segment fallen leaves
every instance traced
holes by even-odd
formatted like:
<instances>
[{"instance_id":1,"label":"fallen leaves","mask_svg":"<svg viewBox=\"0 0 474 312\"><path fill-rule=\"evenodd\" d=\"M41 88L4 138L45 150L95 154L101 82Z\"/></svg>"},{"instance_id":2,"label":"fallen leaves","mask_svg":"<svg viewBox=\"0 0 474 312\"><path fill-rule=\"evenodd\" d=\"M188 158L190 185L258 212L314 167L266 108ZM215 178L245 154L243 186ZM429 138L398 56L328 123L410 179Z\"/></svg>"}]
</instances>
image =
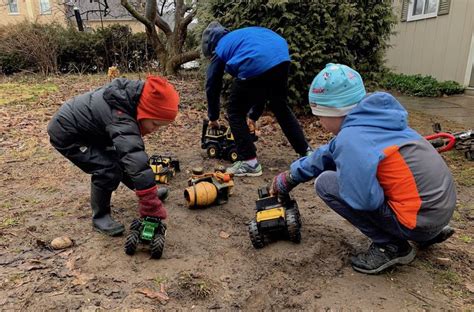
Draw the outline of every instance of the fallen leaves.
<instances>
[{"instance_id":1,"label":"fallen leaves","mask_svg":"<svg viewBox=\"0 0 474 312\"><path fill-rule=\"evenodd\" d=\"M160 284L160 290L158 291L153 290L149 288L138 289L137 292L143 294L147 297L152 299L156 299L161 302L160 303L164 304L165 303L170 299L165 289L165 288L164 284Z\"/></svg>"},{"instance_id":2,"label":"fallen leaves","mask_svg":"<svg viewBox=\"0 0 474 312\"><path fill-rule=\"evenodd\" d=\"M219 234L219 237L223 239L228 239L230 236L230 234L222 230L221 230Z\"/></svg>"}]
</instances>

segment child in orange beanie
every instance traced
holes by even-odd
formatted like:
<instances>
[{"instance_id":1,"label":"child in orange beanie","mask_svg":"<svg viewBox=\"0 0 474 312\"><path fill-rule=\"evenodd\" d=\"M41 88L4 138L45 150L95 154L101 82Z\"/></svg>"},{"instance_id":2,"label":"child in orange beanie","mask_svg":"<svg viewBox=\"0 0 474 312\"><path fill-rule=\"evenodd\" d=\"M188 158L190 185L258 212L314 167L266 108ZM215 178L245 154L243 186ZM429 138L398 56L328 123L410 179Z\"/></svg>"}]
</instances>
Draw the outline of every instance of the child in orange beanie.
<instances>
[{"instance_id":1,"label":"child in orange beanie","mask_svg":"<svg viewBox=\"0 0 474 312\"><path fill-rule=\"evenodd\" d=\"M51 144L64 156L85 172L91 175L91 196L92 222L94 229L111 236L121 235L124 231L124 226L112 218L110 205L111 195L121 182L136 192L138 199L138 209L141 217L155 217L164 219L168 216L162 201L167 195L167 188L157 189L153 172L148 164L148 157L145 151L142 136L152 133L175 120L178 110L179 96L175 89L165 78L150 75L145 82L119 78L98 89L75 97L66 102L53 117L48 126L48 132Z\"/></svg>"}]
</instances>

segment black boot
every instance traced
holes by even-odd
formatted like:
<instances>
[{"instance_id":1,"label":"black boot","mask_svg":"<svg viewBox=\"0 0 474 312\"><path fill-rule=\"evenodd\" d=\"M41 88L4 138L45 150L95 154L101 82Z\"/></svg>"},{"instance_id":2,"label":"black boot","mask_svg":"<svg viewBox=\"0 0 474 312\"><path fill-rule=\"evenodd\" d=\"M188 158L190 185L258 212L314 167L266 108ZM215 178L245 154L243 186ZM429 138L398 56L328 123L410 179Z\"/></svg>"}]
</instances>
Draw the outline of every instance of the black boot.
<instances>
[{"instance_id":1,"label":"black boot","mask_svg":"<svg viewBox=\"0 0 474 312\"><path fill-rule=\"evenodd\" d=\"M100 232L110 236L116 236L121 235L124 231L124 226L118 222L112 219L110 214L111 212L110 203L112 192L99 188L93 184L91 184L91 207L93 212L93 216L92 221L94 229Z\"/></svg>"},{"instance_id":2,"label":"black boot","mask_svg":"<svg viewBox=\"0 0 474 312\"><path fill-rule=\"evenodd\" d=\"M445 226L439 234L433 238L427 241L421 242L417 242L419 248L421 249L425 249L429 247L434 244L440 243L446 240L450 237L455 233L455 230L449 226Z\"/></svg>"},{"instance_id":3,"label":"black boot","mask_svg":"<svg viewBox=\"0 0 474 312\"><path fill-rule=\"evenodd\" d=\"M351 258L351 261L353 269L360 272L368 274L377 274L384 270L397 264L409 264L415 257L416 251L406 240L401 242L384 244L378 244L372 243L367 252L358 255Z\"/></svg>"}]
</instances>

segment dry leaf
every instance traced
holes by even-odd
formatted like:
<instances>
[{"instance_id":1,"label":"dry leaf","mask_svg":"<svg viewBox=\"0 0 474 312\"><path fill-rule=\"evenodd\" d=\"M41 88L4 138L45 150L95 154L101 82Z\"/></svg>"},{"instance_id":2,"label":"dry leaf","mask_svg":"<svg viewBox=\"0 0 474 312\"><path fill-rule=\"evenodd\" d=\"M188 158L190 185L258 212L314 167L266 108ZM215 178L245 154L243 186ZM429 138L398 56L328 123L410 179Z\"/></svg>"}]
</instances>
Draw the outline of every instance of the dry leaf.
<instances>
[{"instance_id":1,"label":"dry leaf","mask_svg":"<svg viewBox=\"0 0 474 312\"><path fill-rule=\"evenodd\" d=\"M219 234L220 237L224 239L226 239L230 237L230 234L226 232L221 230Z\"/></svg>"},{"instance_id":2,"label":"dry leaf","mask_svg":"<svg viewBox=\"0 0 474 312\"><path fill-rule=\"evenodd\" d=\"M165 301L169 300L169 296L167 294L164 290L164 287L162 283L161 290L162 291L155 291L151 289L147 288L137 290L138 293L141 293L148 297L152 299L157 299L160 301L167 302Z\"/></svg>"}]
</instances>

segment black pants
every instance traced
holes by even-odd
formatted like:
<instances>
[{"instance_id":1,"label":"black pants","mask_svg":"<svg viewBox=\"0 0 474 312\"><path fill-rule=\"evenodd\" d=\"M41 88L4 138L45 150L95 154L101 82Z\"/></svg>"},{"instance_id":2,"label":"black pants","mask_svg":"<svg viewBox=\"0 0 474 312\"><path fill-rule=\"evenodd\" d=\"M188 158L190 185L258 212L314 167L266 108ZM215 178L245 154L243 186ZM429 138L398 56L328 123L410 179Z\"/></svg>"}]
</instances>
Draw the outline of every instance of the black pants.
<instances>
[{"instance_id":1,"label":"black pants","mask_svg":"<svg viewBox=\"0 0 474 312\"><path fill-rule=\"evenodd\" d=\"M301 155L305 155L308 145L300 125L291 109L289 108L287 100L288 90L288 78L289 62L283 62L260 75L250 79L245 80L235 79L232 85L230 97L227 112L230 126L236 142L238 152L240 159L245 160L251 159L256 157L256 149L249 131L246 120L247 114L253 105L257 103L268 103L267 107L272 111L285 135L295 151Z\"/></svg>"},{"instance_id":2,"label":"black pants","mask_svg":"<svg viewBox=\"0 0 474 312\"><path fill-rule=\"evenodd\" d=\"M109 191L114 191L122 181L128 188L133 189L135 188L131 178L127 175L119 164L118 155L113 149L108 149L101 146L96 146L78 142L66 145L66 144L56 142L52 137L50 141L54 148L60 152L64 156L86 173L91 174L91 182L96 186L101 189Z\"/></svg>"}]
</instances>

